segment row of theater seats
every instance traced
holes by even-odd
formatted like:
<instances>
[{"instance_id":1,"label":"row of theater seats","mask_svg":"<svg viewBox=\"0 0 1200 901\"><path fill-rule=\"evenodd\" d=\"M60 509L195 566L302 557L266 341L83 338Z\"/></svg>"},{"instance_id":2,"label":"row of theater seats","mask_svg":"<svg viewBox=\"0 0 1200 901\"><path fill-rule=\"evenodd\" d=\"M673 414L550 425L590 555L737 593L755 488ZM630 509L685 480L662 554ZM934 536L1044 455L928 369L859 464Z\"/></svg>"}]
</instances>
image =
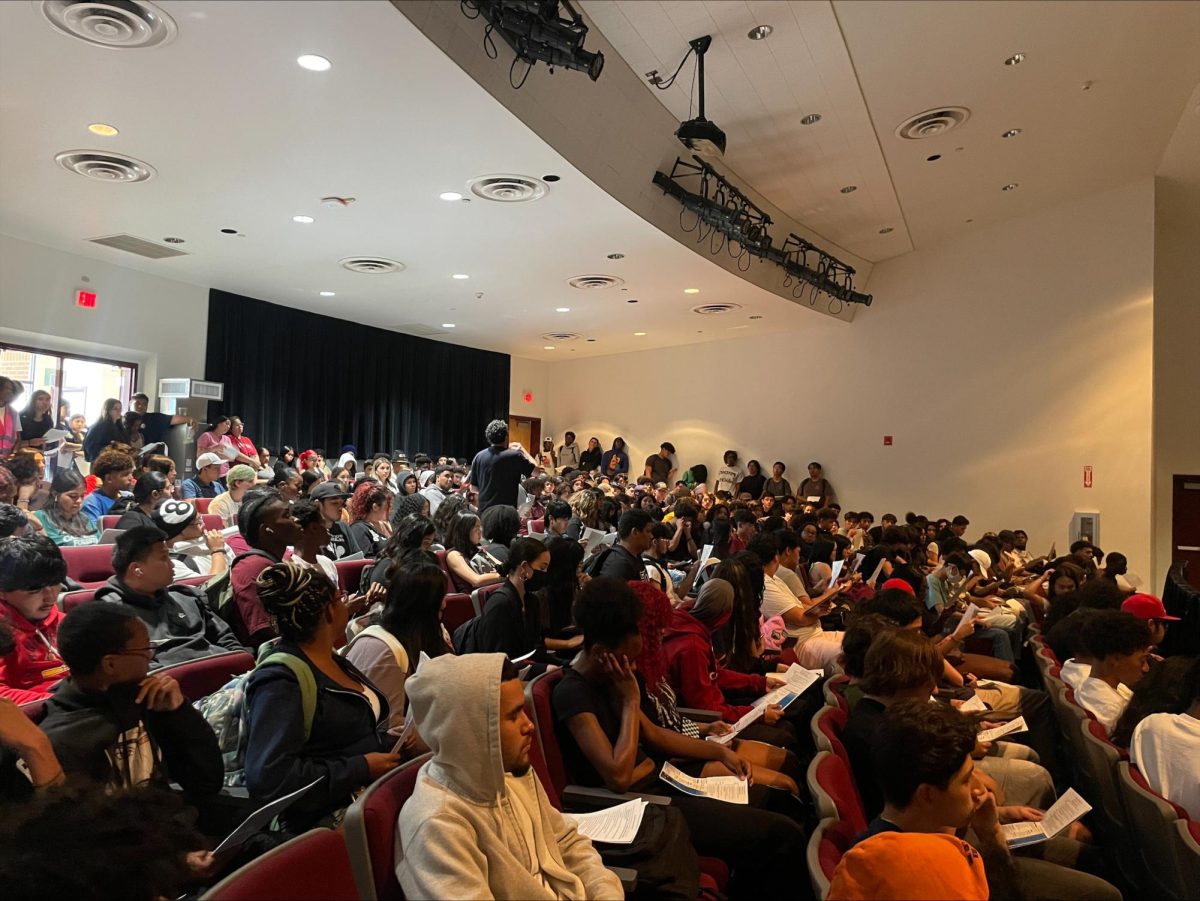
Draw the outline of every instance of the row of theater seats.
<instances>
[{"instance_id":1,"label":"row of theater seats","mask_svg":"<svg viewBox=\"0 0 1200 901\"><path fill-rule=\"evenodd\" d=\"M1093 804L1096 826L1128 882L1149 887L1157 897L1193 898L1200 883L1200 823L1190 819L1186 811L1154 792L1125 750L1111 742L1103 725L1076 703L1073 690L1060 678L1061 663L1038 634L1030 642L1045 689L1052 701L1064 745L1069 749L1076 789Z\"/></svg>"},{"instance_id":2,"label":"row of theater seats","mask_svg":"<svg viewBox=\"0 0 1200 901\"><path fill-rule=\"evenodd\" d=\"M1074 766L1073 786L1092 804L1099 838L1114 855L1126 883L1149 887L1148 896L1177 899L1194 898L1200 882L1200 823L1189 819L1186 811L1153 792L1126 752L1111 743L1102 725L1074 702L1073 692L1059 677L1059 663L1039 636L1034 636L1033 649L1057 715L1063 743ZM811 837L808 852L809 869L817 898L824 898L837 863L868 825L862 802L841 737L850 712L842 691L848 679L836 675L825 683L826 706L815 714L811 726L817 752L808 769L807 782L821 821Z\"/></svg>"},{"instance_id":3,"label":"row of theater seats","mask_svg":"<svg viewBox=\"0 0 1200 901\"><path fill-rule=\"evenodd\" d=\"M369 786L349 809L340 829L316 829L290 841L225 878L202 897L216 901L291 901L302 899L403 901L404 895L394 873L394 851L397 823L402 807L413 792L420 767L429 759L429 754L409 762ZM526 685L526 708L537 729L531 753L532 765L551 803L560 810L592 810L624 802L635 795L619 795L600 789L586 789L568 785L563 760L554 733L550 698L562 671L557 669L539 677ZM701 858L699 877L703 896L719 893L728 885L729 871L719 859ZM615 868L628 893L636 887L636 872ZM670 798L654 795L640 795L651 804L670 805Z\"/></svg>"}]
</instances>

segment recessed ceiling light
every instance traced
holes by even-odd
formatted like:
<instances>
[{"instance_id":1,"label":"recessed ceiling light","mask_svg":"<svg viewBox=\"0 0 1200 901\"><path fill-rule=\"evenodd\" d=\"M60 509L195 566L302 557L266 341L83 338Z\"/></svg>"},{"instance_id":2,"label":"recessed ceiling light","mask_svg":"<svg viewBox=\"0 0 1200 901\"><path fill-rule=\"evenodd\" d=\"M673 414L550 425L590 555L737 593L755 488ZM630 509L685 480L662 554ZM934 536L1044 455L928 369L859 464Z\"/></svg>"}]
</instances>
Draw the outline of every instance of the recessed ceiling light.
<instances>
[{"instance_id":1,"label":"recessed ceiling light","mask_svg":"<svg viewBox=\"0 0 1200 901\"><path fill-rule=\"evenodd\" d=\"M1018 65L1025 60L1025 56L1023 52L1018 52L1006 59L1003 63L1007 66L1013 66Z\"/></svg>"},{"instance_id":2,"label":"recessed ceiling light","mask_svg":"<svg viewBox=\"0 0 1200 901\"><path fill-rule=\"evenodd\" d=\"M763 315L753 315L749 317L752 320L759 320L763 319Z\"/></svg>"},{"instance_id":3,"label":"recessed ceiling light","mask_svg":"<svg viewBox=\"0 0 1200 901\"><path fill-rule=\"evenodd\" d=\"M879 234L884 235L892 233L895 230L891 227L884 227L879 230Z\"/></svg>"},{"instance_id":4,"label":"recessed ceiling light","mask_svg":"<svg viewBox=\"0 0 1200 901\"><path fill-rule=\"evenodd\" d=\"M848 185L841 188L840 192L844 194L849 194L854 192L857 190L857 186L853 185Z\"/></svg>"},{"instance_id":5,"label":"recessed ceiling light","mask_svg":"<svg viewBox=\"0 0 1200 901\"><path fill-rule=\"evenodd\" d=\"M456 273L452 275L452 279L461 280L465 280L469 278L469 274Z\"/></svg>"},{"instance_id":6,"label":"recessed ceiling light","mask_svg":"<svg viewBox=\"0 0 1200 901\"><path fill-rule=\"evenodd\" d=\"M293 221L300 224L310 224L315 221L313 217L304 215L293 216Z\"/></svg>"},{"instance_id":7,"label":"recessed ceiling light","mask_svg":"<svg viewBox=\"0 0 1200 901\"><path fill-rule=\"evenodd\" d=\"M88 131L99 136L110 137L118 135L119 131L116 127L103 123L93 123L88 126Z\"/></svg>"},{"instance_id":8,"label":"recessed ceiling light","mask_svg":"<svg viewBox=\"0 0 1200 901\"><path fill-rule=\"evenodd\" d=\"M570 307L556 307L556 312L561 313L565 313L570 312Z\"/></svg>"},{"instance_id":9,"label":"recessed ceiling light","mask_svg":"<svg viewBox=\"0 0 1200 901\"><path fill-rule=\"evenodd\" d=\"M456 327L456 323L442 323L441 327L447 329L452 329Z\"/></svg>"},{"instance_id":10,"label":"recessed ceiling light","mask_svg":"<svg viewBox=\"0 0 1200 901\"><path fill-rule=\"evenodd\" d=\"M311 71L321 72L328 71L331 67L331 63L327 58L317 55L306 54L298 57L297 62L301 67Z\"/></svg>"},{"instance_id":11,"label":"recessed ceiling light","mask_svg":"<svg viewBox=\"0 0 1200 901\"><path fill-rule=\"evenodd\" d=\"M607 258L611 260L619 260L624 258L626 256L622 253L612 253L607 255Z\"/></svg>"},{"instance_id":12,"label":"recessed ceiling light","mask_svg":"<svg viewBox=\"0 0 1200 901\"><path fill-rule=\"evenodd\" d=\"M185 243L185 239L177 237L163 237L164 242L172 244L180 244Z\"/></svg>"},{"instance_id":13,"label":"recessed ceiling light","mask_svg":"<svg viewBox=\"0 0 1200 901\"><path fill-rule=\"evenodd\" d=\"M1008 192L1016 189L1020 185L1017 183L1008 183L1002 187L1002 191Z\"/></svg>"},{"instance_id":14,"label":"recessed ceiling light","mask_svg":"<svg viewBox=\"0 0 1200 901\"><path fill-rule=\"evenodd\" d=\"M932 154L925 159L931 162L936 161L941 159L941 154Z\"/></svg>"},{"instance_id":15,"label":"recessed ceiling light","mask_svg":"<svg viewBox=\"0 0 1200 901\"><path fill-rule=\"evenodd\" d=\"M545 345L547 346L543 346L543 350L552 351L556 348L552 345Z\"/></svg>"},{"instance_id":16,"label":"recessed ceiling light","mask_svg":"<svg viewBox=\"0 0 1200 901\"><path fill-rule=\"evenodd\" d=\"M1008 130L1002 133L1002 138L1010 138L1018 136L1022 133L1022 129L1018 128Z\"/></svg>"},{"instance_id":17,"label":"recessed ceiling light","mask_svg":"<svg viewBox=\"0 0 1200 901\"><path fill-rule=\"evenodd\" d=\"M685 294L695 294L700 293L700 289L696 288L688 288L683 290Z\"/></svg>"},{"instance_id":18,"label":"recessed ceiling light","mask_svg":"<svg viewBox=\"0 0 1200 901\"><path fill-rule=\"evenodd\" d=\"M327 297L331 297L336 296L334 291L322 291L319 292L320 296Z\"/></svg>"},{"instance_id":19,"label":"recessed ceiling light","mask_svg":"<svg viewBox=\"0 0 1200 901\"><path fill-rule=\"evenodd\" d=\"M646 332L642 331L634 332L634 336L645 336Z\"/></svg>"},{"instance_id":20,"label":"recessed ceiling light","mask_svg":"<svg viewBox=\"0 0 1200 901\"><path fill-rule=\"evenodd\" d=\"M768 37L773 31L773 26L769 25L758 25L751 29L747 35L749 39L759 41Z\"/></svg>"},{"instance_id":21,"label":"recessed ceiling light","mask_svg":"<svg viewBox=\"0 0 1200 901\"><path fill-rule=\"evenodd\" d=\"M459 201L463 199L463 194L456 192L444 192L438 195L440 200L447 201Z\"/></svg>"},{"instance_id":22,"label":"recessed ceiling light","mask_svg":"<svg viewBox=\"0 0 1200 901\"><path fill-rule=\"evenodd\" d=\"M227 235L233 235L237 234L237 230L233 228L221 228L220 232Z\"/></svg>"},{"instance_id":23,"label":"recessed ceiling light","mask_svg":"<svg viewBox=\"0 0 1200 901\"><path fill-rule=\"evenodd\" d=\"M801 124L806 126L819 122L822 118L821 114L815 113L804 115L800 121Z\"/></svg>"}]
</instances>

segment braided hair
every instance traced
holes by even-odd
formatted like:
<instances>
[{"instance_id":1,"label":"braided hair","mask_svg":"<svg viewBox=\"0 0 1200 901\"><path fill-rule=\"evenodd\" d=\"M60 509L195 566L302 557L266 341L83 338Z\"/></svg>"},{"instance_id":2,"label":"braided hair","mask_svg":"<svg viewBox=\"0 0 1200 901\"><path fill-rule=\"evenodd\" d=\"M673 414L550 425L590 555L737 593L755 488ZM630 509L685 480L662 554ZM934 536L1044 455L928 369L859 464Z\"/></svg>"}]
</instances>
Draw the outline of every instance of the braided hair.
<instances>
[{"instance_id":1,"label":"braided hair","mask_svg":"<svg viewBox=\"0 0 1200 901\"><path fill-rule=\"evenodd\" d=\"M271 615L277 630L283 638L303 644L314 636L325 608L336 600L336 589L332 582L320 571L293 563L287 562L266 567L256 580L258 596L267 613Z\"/></svg>"}]
</instances>

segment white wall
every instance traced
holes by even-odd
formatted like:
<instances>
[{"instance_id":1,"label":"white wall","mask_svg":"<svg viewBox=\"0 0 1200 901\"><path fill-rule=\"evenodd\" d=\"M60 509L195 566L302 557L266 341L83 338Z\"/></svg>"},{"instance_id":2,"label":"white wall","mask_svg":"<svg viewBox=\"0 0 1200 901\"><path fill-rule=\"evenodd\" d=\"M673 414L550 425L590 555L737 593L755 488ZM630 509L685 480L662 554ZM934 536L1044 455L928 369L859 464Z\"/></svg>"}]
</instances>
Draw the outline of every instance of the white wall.
<instances>
[{"instance_id":1,"label":"white wall","mask_svg":"<svg viewBox=\"0 0 1200 901\"><path fill-rule=\"evenodd\" d=\"M208 289L118 266L0 234L0 339L60 351L95 355L139 364L139 387L154 397L158 376L203 377L207 323ZM74 293L80 288L98 293L97 308L88 311L74 306Z\"/></svg>"},{"instance_id":2,"label":"white wall","mask_svg":"<svg viewBox=\"0 0 1200 901\"><path fill-rule=\"evenodd\" d=\"M1162 587L1173 557L1172 515L1173 503L1173 475L1200 475L1200 342L1200 304L1197 300L1200 281L1200 119L1200 86L1196 87L1164 156L1155 183L1154 424L1154 499L1155 591Z\"/></svg>"},{"instance_id":3,"label":"white wall","mask_svg":"<svg viewBox=\"0 0 1200 901\"><path fill-rule=\"evenodd\" d=\"M1128 554L1132 571L1150 575L1150 425L1152 349L1153 183L1147 180L976 232L878 265L868 285L877 302L849 324L818 316L801 332L549 364L547 429L599 436L606 447L616 433L629 441L636 466L666 438L674 442L683 466L704 462L712 469L727 447L765 463L782 458L795 487L810 459L820 460L846 508L950 516L962 512L972 520L971 535L989 529L1026 528L1035 552L1044 552L1054 539L1063 552L1073 510L1101 511L1101 545ZM1094 488L1083 488L1083 466L1094 466ZM894 435L894 446L883 446L883 435Z\"/></svg>"}]
</instances>

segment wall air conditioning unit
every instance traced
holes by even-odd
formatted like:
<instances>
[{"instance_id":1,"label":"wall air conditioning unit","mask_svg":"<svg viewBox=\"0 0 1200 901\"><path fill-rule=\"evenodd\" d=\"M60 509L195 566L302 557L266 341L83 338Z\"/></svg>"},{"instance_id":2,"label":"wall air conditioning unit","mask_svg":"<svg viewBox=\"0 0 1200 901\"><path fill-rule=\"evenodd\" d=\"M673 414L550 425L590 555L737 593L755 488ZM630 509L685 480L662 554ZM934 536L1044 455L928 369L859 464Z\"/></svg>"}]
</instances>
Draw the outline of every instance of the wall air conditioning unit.
<instances>
[{"instance_id":1,"label":"wall air conditioning unit","mask_svg":"<svg viewBox=\"0 0 1200 901\"><path fill-rule=\"evenodd\" d=\"M223 383L185 378L167 378L159 380L158 395L159 399L179 399L194 398L209 401L223 401Z\"/></svg>"}]
</instances>

